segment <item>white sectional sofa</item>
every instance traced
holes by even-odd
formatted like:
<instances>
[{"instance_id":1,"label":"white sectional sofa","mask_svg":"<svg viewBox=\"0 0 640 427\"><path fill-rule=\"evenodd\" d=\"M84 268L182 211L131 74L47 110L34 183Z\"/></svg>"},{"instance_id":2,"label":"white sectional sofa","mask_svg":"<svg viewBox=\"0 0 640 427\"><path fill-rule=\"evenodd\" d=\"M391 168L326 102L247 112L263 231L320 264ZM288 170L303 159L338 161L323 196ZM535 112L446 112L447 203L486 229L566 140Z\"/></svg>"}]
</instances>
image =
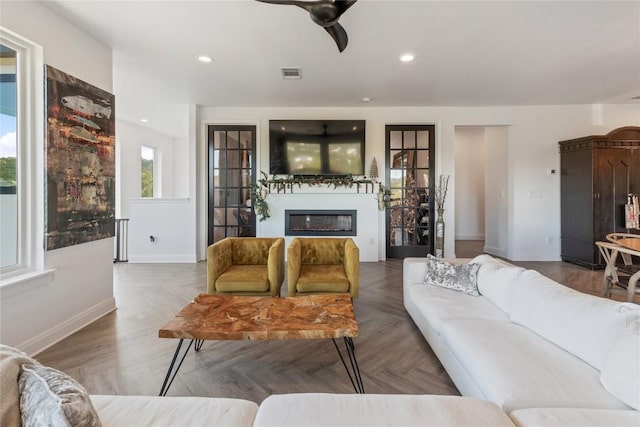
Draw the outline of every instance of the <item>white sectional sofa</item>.
<instances>
[{"instance_id":1,"label":"white sectional sofa","mask_svg":"<svg viewBox=\"0 0 640 427\"><path fill-rule=\"evenodd\" d=\"M477 275L478 296L424 283L426 268L425 258L406 258L403 267L403 294L405 307L462 394L493 402L503 409L517 425L526 426L542 425L553 426L563 425L640 426L640 305L618 302L581 293L566 287L534 271L520 268L483 254L472 260L445 260L455 264L473 262L481 265Z\"/></svg>"},{"instance_id":2,"label":"white sectional sofa","mask_svg":"<svg viewBox=\"0 0 640 427\"><path fill-rule=\"evenodd\" d=\"M37 420L26 425L123 427L127 426L144 427L171 426L288 427L372 426L400 425L421 427L428 426L479 426L514 427L513 423L496 404L478 399L453 396L412 395L354 395L309 393L274 395L268 397L259 405L248 400L226 398L88 395L80 385L63 373L54 370L55 378L37 378L40 385L37 390L20 388L19 381L25 370L30 370L35 365L48 370L33 359L11 347L0 346L0 389L2 396L0 403L0 427L21 427L22 397L31 402L31 417L35 416Z\"/></svg>"},{"instance_id":3,"label":"white sectional sofa","mask_svg":"<svg viewBox=\"0 0 640 427\"><path fill-rule=\"evenodd\" d=\"M405 307L434 350L463 396L402 395L287 394L270 396L259 405L246 400L202 397L88 396L103 427L116 426L204 426L263 427L393 426L503 426L507 427L560 426L640 426L640 319L640 306L586 295L567 288L533 271L525 270L484 255L472 260L481 265L476 276L480 296L471 296L458 291L425 284L426 263L424 258L409 258L404 261L403 289ZM18 379L25 364L38 363L13 348L0 346L0 389L2 393L0 426L21 426ZM449 260L453 263L464 263L469 260Z\"/></svg>"}]
</instances>

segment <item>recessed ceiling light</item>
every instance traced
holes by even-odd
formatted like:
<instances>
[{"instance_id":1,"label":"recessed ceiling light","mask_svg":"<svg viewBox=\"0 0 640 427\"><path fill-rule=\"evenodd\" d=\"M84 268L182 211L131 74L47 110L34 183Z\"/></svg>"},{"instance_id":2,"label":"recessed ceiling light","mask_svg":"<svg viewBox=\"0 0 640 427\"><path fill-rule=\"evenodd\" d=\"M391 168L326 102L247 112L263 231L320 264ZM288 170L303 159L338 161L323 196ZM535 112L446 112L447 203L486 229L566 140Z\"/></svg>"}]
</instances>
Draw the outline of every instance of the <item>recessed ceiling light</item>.
<instances>
[{"instance_id":1,"label":"recessed ceiling light","mask_svg":"<svg viewBox=\"0 0 640 427\"><path fill-rule=\"evenodd\" d=\"M362 100L362 102L371 102L372 100L372 98L370 97L363 97Z\"/></svg>"},{"instance_id":2,"label":"recessed ceiling light","mask_svg":"<svg viewBox=\"0 0 640 427\"><path fill-rule=\"evenodd\" d=\"M410 54L405 54L401 56L400 59L403 62L409 62L414 60L414 55Z\"/></svg>"},{"instance_id":3,"label":"recessed ceiling light","mask_svg":"<svg viewBox=\"0 0 640 427\"><path fill-rule=\"evenodd\" d=\"M147 121L149 120L145 118L141 118L140 121L140 122L145 123L149 122Z\"/></svg>"},{"instance_id":4,"label":"recessed ceiling light","mask_svg":"<svg viewBox=\"0 0 640 427\"><path fill-rule=\"evenodd\" d=\"M204 55L202 55L198 57L198 60L203 63L208 63L212 62L212 58L209 57Z\"/></svg>"}]
</instances>

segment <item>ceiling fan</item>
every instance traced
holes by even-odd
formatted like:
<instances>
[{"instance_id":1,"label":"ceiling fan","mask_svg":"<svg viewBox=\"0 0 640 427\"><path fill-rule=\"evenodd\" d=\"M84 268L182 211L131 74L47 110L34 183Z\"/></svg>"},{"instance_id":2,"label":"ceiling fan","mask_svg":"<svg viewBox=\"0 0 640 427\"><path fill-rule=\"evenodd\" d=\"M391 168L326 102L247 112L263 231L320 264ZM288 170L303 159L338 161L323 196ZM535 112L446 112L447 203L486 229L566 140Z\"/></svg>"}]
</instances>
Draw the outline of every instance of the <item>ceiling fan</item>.
<instances>
[{"instance_id":1,"label":"ceiling fan","mask_svg":"<svg viewBox=\"0 0 640 427\"><path fill-rule=\"evenodd\" d=\"M265 3L291 5L297 6L307 11L314 22L322 27L329 33L336 43L340 53L346 48L348 41L347 34L345 30L338 22L341 15L354 4L358 0L320 0L310 1L288 0L256 0Z\"/></svg>"}]
</instances>

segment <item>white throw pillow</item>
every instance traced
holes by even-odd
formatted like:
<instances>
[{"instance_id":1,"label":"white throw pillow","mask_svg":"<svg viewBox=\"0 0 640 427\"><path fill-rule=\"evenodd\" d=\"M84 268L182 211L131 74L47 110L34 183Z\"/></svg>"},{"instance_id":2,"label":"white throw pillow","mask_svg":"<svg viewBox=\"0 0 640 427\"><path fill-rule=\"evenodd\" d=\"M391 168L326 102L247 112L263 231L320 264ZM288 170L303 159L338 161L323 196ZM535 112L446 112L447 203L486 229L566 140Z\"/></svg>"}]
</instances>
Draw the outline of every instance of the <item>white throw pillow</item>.
<instances>
[{"instance_id":1,"label":"white throw pillow","mask_svg":"<svg viewBox=\"0 0 640 427\"><path fill-rule=\"evenodd\" d=\"M636 320L629 325L621 336L617 339L608 355L601 372L600 381L605 388L609 392L621 401L637 410L640 410L640 320Z\"/></svg>"},{"instance_id":2,"label":"white throw pillow","mask_svg":"<svg viewBox=\"0 0 640 427\"><path fill-rule=\"evenodd\" d=\"M478 272L478 289L481 295L487 298L505 312L510 314L511 308L511 303L514 290L519 283L520 277L525 270L520 267L509 265L494 259L493 261L487 262L481 266Z\"/></svg>"},{"instance_id":3,"label":"white throw pillow","mask_svg":"<svg viewBox=\"0 0 640 427\"><path fill-rule=\"evenodd\" d=\"M462 292L469 295L475 296L479 296L477 284L477 275L480 265L471 263L467 264L453 264L439 259L429 254L426 260L426 272L424 280L425 284L441 287Z\"/></svg>"}]
</instances>

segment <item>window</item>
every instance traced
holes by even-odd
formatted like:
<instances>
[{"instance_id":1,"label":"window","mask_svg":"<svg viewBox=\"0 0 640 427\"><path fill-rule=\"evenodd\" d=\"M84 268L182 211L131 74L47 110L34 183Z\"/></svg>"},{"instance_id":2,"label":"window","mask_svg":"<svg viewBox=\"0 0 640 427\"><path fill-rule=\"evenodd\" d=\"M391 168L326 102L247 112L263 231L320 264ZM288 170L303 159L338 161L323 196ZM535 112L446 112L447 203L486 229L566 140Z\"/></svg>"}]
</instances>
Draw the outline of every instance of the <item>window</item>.
<instances>
[{"instance_id":1,"label":"window","mask_svg":"<svg viewBox=\"0 0 640 427\"><path fill-rule=\"evenodd\" d=\"M156 149L142 145L141 150L141 197L146 198L153 198L155 193L154 188L156 187L154 178L156 166L155 168Z\"/></svg>"},{"instance_id":2,"label":"window","mask_svg":"<svg viewBox=\"0 0 640 427\"><path fill-rule=\"evenodd\" d=\"M0 268L14 267L19 263L18 248L18 219L16 163L17 153L17 136L16 131L17 127L16 106L17 95L16 80L16 69L17 51L0 43L0 210L0 234L2 235L0 251Z\"/></svg>"},{"instance_id":3,"label":"window","mask_svg":"<svg viewBox=\"0 0 640 427\"><path fill-rule=\"evenodd\" d=\"M2 285L23 274L42 270L44 255L43 245L44 227L44 132L44 91L43 87L44 77L41 47L5 29L0 27L0 214L1 226L0 271L2 275Z\"/></svg>"}]
</instances>

